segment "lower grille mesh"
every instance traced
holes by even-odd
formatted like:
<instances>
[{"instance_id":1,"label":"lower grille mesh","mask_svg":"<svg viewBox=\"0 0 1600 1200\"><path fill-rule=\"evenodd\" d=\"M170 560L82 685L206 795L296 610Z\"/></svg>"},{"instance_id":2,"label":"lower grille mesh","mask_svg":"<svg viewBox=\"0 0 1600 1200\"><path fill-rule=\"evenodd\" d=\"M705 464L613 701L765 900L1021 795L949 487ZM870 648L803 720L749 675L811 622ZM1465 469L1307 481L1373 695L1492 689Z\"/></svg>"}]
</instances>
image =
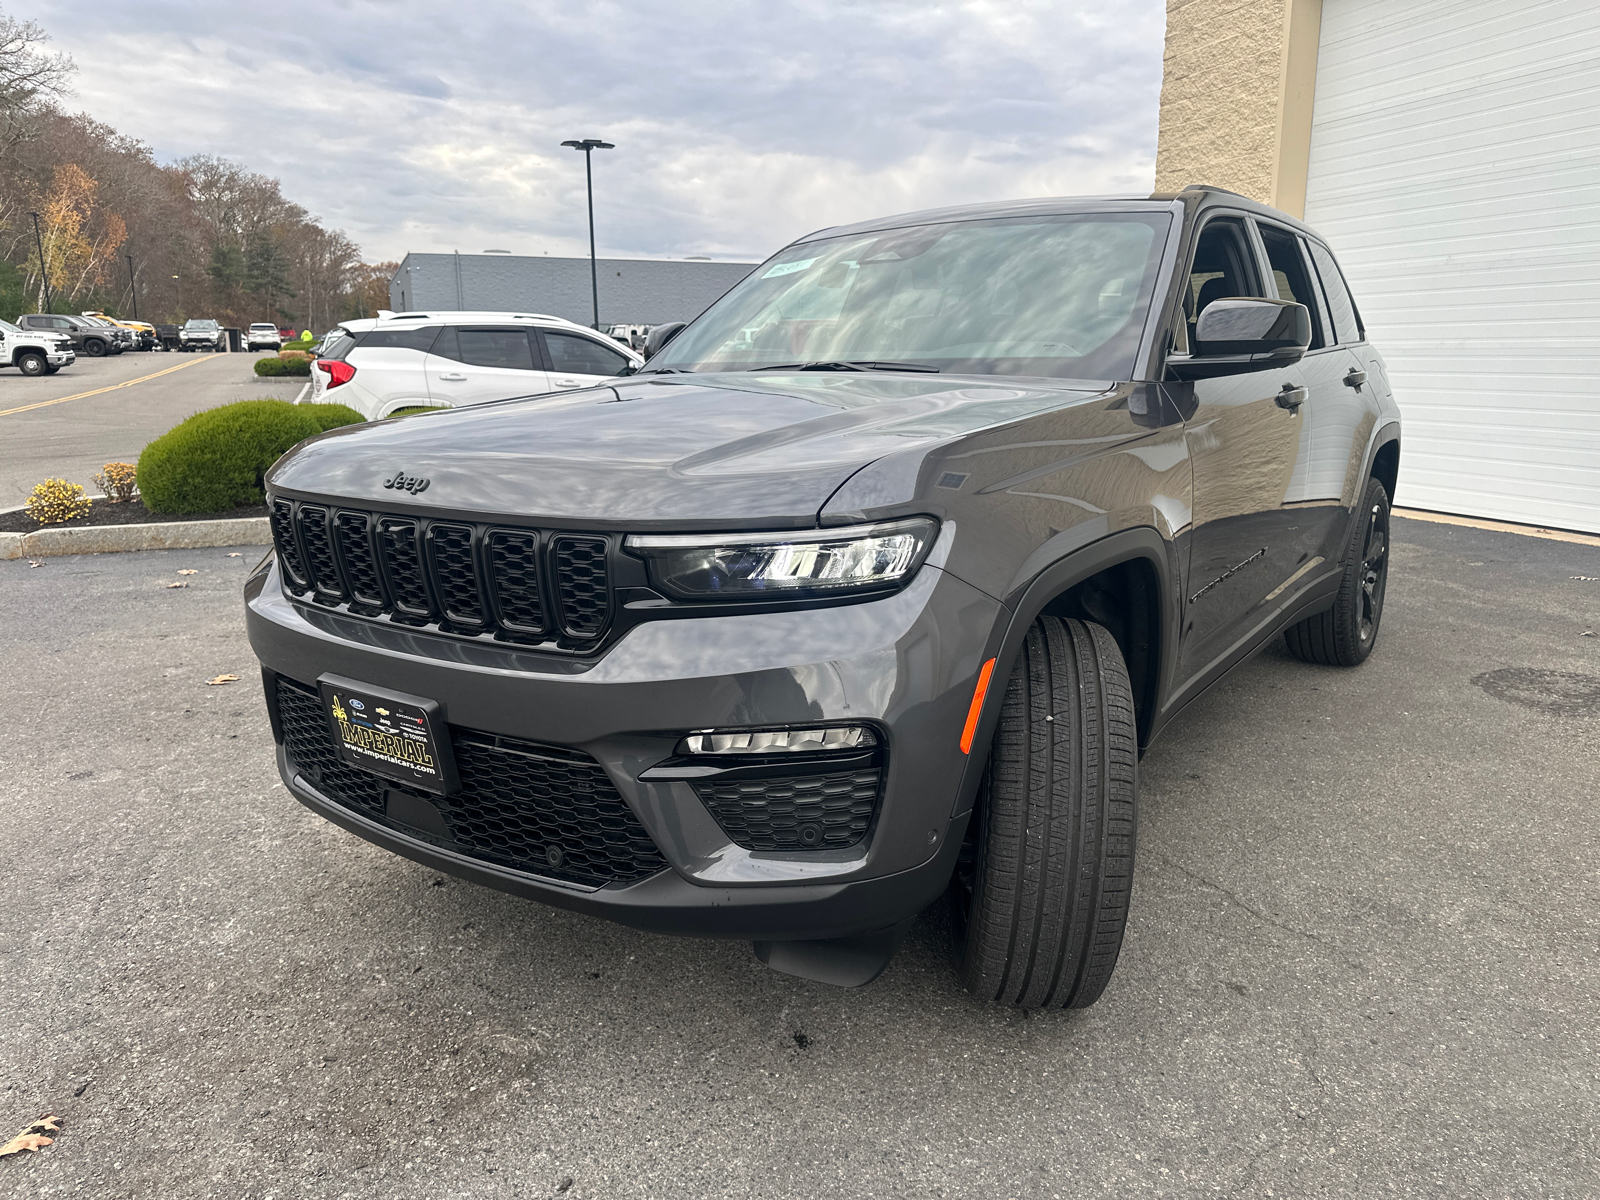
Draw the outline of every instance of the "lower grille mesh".
<instances>
[{"instance_id":1,"label":"lower grille mesh","mask_svg":"<svg viewBox=\"0 0 1600 1200\"><path fill-rule=\"evenodd\" d=\"M800 776L718 782L698 781L693 787L730 838L743 848L754 850L795 850L845 848L861 842L871 824L880 788L881 770L876 768Z\"/></svg>"},{"instance_id":2,"label":"lower grille mesh","mask_svg":"<svg viewBox=\"0 0 1600 1200\"><path fill-rule=\"evenodd\" d=\"M449 732L461 783L460 793L447 797L426 796L340 761L318 693L304 686L277 676L275 692L286 749L295 769L325 797L367 818L395 829L397 823L388 817L389 793L429 800L438 811L449 835L424 839L461 853L528 873L594 886L637 881L664 869L666 862L598 763L583 752L522 742L454 727ZM408 836L420 836L413 823L398 825Z\"/></svg>"}]
</instances>

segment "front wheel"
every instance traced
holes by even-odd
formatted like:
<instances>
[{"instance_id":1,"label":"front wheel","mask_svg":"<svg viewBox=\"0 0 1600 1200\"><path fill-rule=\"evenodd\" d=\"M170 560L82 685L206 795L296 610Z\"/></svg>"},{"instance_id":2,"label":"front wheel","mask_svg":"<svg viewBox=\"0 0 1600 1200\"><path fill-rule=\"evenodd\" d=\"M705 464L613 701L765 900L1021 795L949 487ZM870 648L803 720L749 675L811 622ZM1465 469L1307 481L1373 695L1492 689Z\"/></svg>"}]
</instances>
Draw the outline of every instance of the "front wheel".
<instances>
[{"instance_id":1,"label":"front wheel","mask_svg":"<svg viewBox=\"0 0 1600 1200\"><path fill-rule=\"evenodd\" d=\"M91 339L85 342L84 349L85 353L91 357L101 357L106 355L107 351L107 347L105 342L98 339Z\"/></svg>"},{"instance_id":2,"label":"front wheel","mask_svg":"<svg viewBox=\"0 0 1600 1200\"><path fill-rule=\"evenodd\" d=\"M39 376L46 373L48 366L45 356L36 352L22 352L15 357L15 364L24 376Z\"/></svg>"},{"instance_id":3,"label":"front wheel","mask_svg":"<svg viewBox=\"0 0 1600 1200\"><path fill-rule=\"evenodd\" d=\"M1390 499L1382 481L1369 478L1362 503L1351 515L1341 584L1332 608L1303 620L1284 632L1289 653L1302 661L1324 665L1357 666L1364 662L1373 650L1379 630L1388 576Z\"/></svg>"},{"instance_id":4,"label":"front wheel","mask_svg":"<svg viewBox=\"0 0 1600 1200\"><path fill-rule=\"evenodd\" d=\"M1129 907L1136 837L1137 737L1131 685L1119 647L1104 626L1076 620L1042 616L1033 624L1007 686L970 834L953 888L959 971L965 988L977 996L1026 1008L1084 1008L1098 1000L1116 967Z\"/></svg>"}]
</instances>

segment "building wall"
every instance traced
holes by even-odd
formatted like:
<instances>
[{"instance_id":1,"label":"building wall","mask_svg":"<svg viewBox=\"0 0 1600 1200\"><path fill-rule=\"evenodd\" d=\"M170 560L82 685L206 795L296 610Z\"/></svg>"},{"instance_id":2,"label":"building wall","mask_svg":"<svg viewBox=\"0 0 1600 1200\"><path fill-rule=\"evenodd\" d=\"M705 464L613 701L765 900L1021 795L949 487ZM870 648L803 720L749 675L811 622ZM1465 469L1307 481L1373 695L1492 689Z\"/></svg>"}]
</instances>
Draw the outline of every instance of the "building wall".
<instances>
[{"instance_id":1,"label":"building wall","mask_svg":"<svg viewBox=\"0 0 1600 1200\"><path fill-rule=\"evenodd\" d=\"M521 311L553 314L588 326L593 319L590 261L586 258L467 254L408 254L390 284L390 307L396 311L445 310ZM606 260L597 262L601 324L650 324L692 319L748 274L755 264L648 260Z\"/></svg>"},{"instance_id":2,"label":"building wall","mask_svg":"<svg viewBox=\"0 0 1600 1200\"><path fill-rule=\"evenodd\" d=\"M1208 183L1237 192L1300 216L1303 209L1322 0L1168 0L1155 191L1175 192L1190 184Z\"/></svg>"}]
</instances>

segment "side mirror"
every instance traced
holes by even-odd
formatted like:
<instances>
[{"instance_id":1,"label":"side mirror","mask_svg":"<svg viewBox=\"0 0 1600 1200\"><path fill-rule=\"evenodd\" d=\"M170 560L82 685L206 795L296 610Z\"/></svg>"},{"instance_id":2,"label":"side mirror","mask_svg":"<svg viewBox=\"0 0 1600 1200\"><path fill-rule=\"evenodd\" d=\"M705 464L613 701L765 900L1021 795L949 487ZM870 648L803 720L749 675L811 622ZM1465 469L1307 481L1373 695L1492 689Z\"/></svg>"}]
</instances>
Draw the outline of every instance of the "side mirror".
<instances>
[{"instance_id":1,"label":"side mirror","mask_svg":"<svg viewBox=\"0 0 1600 1200\"><path fill-rule=\"evenodd\" d=\"M1298 303L1257 298L1216 299L1202 311L1196 328L1194 353L1189 356L1170 356L1167 367L1182 380L1251 372L1293 365L1303 357L1311 340L1310 316L1306 307Z\"/></svg>"},{"instance_id":2,"label":"side mirror","mask_svg":"<svg viewBox=\"0 0 1600 1200\"><path fill-rule=\"evenodd\" d=\"M646 339L645 356L647 360L655 355L662 349L686 327L687 323L679 321L654 326L650 331Z\"/></svg>"}]
</instances>

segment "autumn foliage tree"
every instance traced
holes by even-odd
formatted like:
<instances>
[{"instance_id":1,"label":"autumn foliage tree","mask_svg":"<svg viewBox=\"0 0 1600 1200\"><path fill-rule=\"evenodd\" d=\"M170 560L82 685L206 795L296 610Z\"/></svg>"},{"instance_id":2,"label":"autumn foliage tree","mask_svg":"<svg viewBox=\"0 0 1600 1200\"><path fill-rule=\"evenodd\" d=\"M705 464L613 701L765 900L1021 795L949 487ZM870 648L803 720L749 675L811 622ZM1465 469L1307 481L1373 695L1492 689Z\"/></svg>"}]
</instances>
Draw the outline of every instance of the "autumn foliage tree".
<instances>
[{"instance_id":1,"label":"autumn foliage tree","mask_svg":"<svg viewBox=\"0 0 1600 1200\"><path fill-rule=\"evenodd\" d=\"M213 317L230 326L265 320L320 331L338 320L384 308L393 264L364 265L358 248L343 232L327 230L302 207L283 197L279 182L217 155L198 155L161 165L146 145L85 114L70 114L61 107L74 66L69 58L42 52L48 36L38 25L0 13L0 318L44 308L46 274L53 308L59 312L103 311L155 321L180 321L191 316ZM31 214L38 213L37 239Z\"/></svg>"}]
</instances>

